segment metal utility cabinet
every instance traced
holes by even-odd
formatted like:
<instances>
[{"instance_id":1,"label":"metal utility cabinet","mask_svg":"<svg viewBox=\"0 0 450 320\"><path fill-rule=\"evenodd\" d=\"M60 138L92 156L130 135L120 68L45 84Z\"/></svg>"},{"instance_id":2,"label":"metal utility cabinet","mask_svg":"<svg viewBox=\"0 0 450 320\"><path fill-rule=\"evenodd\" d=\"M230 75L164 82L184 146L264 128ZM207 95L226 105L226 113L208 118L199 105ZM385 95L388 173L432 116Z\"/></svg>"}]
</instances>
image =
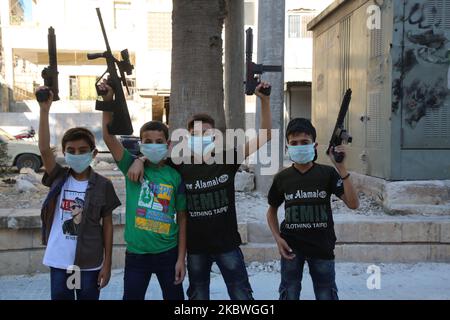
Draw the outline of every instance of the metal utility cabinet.
<instances>
[{"instance_id":1,"label":"metal utility cabinet","mask_svg":"<svg viewBox=\"0 0 450 320\"><path fill-rule=\"evenodd\" d=\"M319 148L319 163L328 161L324 155L337 115L343 94L348 87L352 88L353 94L347 121L347 126L354 139L349 149L348 164L349 169L364 174L390 180L413 180L450 179L450 19L450 0L382 0L374 1L352 0L337 0L307 25L314 38L312 97L312 121L317 129ZM380 18L380 28L376 28L376 18Z\"/></svg>"}]
</instances>

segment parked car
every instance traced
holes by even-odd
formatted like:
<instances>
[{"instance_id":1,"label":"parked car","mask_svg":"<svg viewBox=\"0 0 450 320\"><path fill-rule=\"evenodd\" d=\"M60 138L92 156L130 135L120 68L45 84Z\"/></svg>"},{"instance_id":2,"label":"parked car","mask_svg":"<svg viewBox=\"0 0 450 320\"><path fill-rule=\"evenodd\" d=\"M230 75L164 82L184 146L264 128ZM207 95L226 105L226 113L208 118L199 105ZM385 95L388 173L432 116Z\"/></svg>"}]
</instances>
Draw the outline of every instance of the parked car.
<instances>
[{"instance_id":1,"label":"parked car","mask_svg":"<svg viewBox=\"0 0 450 320\"><path fill-rule=\"evenodd\" d=\"M124 148L128 150L131 154L135 155L139 155L140 153L140 149L139 144L140 138L135 136L134 136L122 135L124 136L120 136L119 139Z\"/></svg>"},{"instance_id":2,"label":"parked car","mask_svg":"<svg viewBox=\"0 0 450 320\"><path fill-rule=\"evenodd\" d=\"M37 142L33 141L28 141L21 139L19 140L5 131L0 128L0 144L7 144L7 153L10 158L10 167L16 166L19 170L22 168L31 168L35 171L38 171L43 165L40 153Z\"/></svg>"}]
</instances>

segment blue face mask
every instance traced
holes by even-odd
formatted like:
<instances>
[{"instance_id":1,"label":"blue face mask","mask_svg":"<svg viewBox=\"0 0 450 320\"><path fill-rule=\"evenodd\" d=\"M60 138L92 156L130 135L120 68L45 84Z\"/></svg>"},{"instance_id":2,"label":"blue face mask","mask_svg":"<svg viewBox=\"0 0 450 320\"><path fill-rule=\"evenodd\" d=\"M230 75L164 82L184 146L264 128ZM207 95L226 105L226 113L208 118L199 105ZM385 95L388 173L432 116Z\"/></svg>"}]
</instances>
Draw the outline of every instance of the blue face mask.
<instances>
[{"instance_id":1,"label":"blue face mask","mask_svg":"<svg viewBox=\"0 0 450 320\"><path fill-rule=\"evenodd\" d=\"M189 148L195 153L199 155L203 155L211 151L214 146L213 137L214 136L190 136L189 139Z\"/></svg>"},{"instance_id":2,"label":"blue face mask","mask_svg":"<svg viewBox=\"0 0 450 320\"><path fill-rule=\"evenodd\" d=\"M315 145L314 143L306 145L288 146L288 153L292 161L299 164L305 164L310 162L314 160L315 156Z\"/></svg>"},{"instance_id":3,"label":"blue face mask","mask_svg":"<svg viewBox=\"0 0 450 320\"><path fill-rule=\"evenodd\" d=\"M75 172L80 173L81 173L86 170L89 166L93 159L93 151L87 153L76 155L68 153L65 153L65 161Z\"/></svg>"},{"instance_id":4,"label":"blue face mask","mask_svg":"<svg viewBox=\"0 0 450 320\"><path fill-rule=\"evenodd\" d=\"M144 144L140 144L140 150L143 155L153 164L157 164L161 161L167 157L168 149L168 145L164 143L159 144L157 143L146 143Z\"/></svg>"}]
</instances>

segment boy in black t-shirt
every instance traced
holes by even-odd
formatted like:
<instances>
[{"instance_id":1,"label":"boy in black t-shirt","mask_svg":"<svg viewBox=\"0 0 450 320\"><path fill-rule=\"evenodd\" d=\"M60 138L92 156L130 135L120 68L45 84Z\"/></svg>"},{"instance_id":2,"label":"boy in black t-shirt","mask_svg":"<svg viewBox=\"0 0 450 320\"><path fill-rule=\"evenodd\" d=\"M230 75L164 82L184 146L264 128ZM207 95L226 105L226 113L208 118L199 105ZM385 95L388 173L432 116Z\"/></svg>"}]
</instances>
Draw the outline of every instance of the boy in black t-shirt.
<instances>
[{"instance_id":1,"label":"boy in black t-shirt","mask_svg":"<svg viewBox=\"0 0 450 320\"><path fill-rule=\"evenodd\" d=\"M277 243L281 257L281 269L280 300L298 300L300 296L304 262L308 262L315 294L317 300L338 300L337 289L335 281L334 251L336 239L330 202L330 198L332 193L343 200L350 209L358 208L359 202L356 192L352 184L344 162L336 163L333 154L329 154L330 158L337 170L332 167L315 163L317 156L316 130L308 119L297 118L290 121L286 131L289 155L294 164L276 175L268 195L269 208L267 214L268 224ZM285 218L279 229L277 214L278 207L285 202ZM337 146L334 151L346 153L343 146Z\"/></svg>"}]
</instances>

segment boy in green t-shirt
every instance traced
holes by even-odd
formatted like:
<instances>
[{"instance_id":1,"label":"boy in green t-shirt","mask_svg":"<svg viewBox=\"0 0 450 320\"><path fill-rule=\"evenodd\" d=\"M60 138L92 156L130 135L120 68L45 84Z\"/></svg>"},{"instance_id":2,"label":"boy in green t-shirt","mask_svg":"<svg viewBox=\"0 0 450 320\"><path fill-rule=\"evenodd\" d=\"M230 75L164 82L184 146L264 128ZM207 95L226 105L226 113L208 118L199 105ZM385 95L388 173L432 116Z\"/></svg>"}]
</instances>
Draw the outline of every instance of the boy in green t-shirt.
<instances>
[{"instance_id":1,"label":"boy in green t-shirt","mask_svg":"<svg viewBox=\"0 0 450 320\"><path fill-rule=\"evenodd\" d=\"M132 182L126 175L134 160L132 156L122 145L115 136L109 133L107 126L112 119L112 113L103 111L103 138L119 168L125 176L126 186L126 211L125 240L127 245L124 280L124 300L143 300L152 274L156 274L165 300L183 300L184 296L182 284L185 274L186 238L186 200L181 176L176 170L165 164L165 159L168 152L168 127L160 121L151 121L143 125L140 131L140 150L149 159L150 164L145 167L143 183ZM102 83L103 89L108 89L108 94L104 98L105 103L112 101L112 89L108 86Z\"/></svg>"}]
</instances>

